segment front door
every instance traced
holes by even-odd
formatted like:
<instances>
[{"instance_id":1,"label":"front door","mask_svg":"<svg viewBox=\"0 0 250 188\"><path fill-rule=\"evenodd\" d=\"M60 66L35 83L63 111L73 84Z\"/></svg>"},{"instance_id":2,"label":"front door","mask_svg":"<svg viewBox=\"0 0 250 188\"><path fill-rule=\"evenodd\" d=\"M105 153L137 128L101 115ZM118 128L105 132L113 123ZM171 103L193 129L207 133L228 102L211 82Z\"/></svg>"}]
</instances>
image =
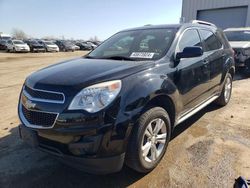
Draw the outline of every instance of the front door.
<instances>
[{"instance_id":1,"label":"front door","mask_svg":"<svg viewBox=\"0 0 250 188\"><path fill-rule=\"evenodd\" d=\"M182 58L179 63L177 67L177 76L175 81L182 99L183 107L184 109L183 113L184 113L208 98L207 92L209 89L210 74L209 63L208 59L203 56L198 57L190 58ZM176 52L182 52L185 47L189 47L198 46L202 47L201 39L197 30L195 29L188 29L182 34L180 39L177 45Z\"/></svg>"}]
</instances>

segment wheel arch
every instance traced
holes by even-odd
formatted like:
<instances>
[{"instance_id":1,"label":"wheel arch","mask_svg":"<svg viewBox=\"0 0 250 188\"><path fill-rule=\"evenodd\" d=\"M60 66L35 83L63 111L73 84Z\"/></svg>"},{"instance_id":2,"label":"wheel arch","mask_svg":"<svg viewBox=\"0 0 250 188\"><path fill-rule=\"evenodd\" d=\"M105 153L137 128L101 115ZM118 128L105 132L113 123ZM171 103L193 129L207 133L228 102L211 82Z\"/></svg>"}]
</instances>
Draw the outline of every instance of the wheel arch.
<instances>
[{"instance_id":1,"label":"wheel arch","mask_svg":"<svg viewBox=\"0 0 250 188\"><path fill-rule=\"evenodd\" d=\"M176 108L174 103L171 97L165 94L160 94L154 97L146 103L142 111L142 113L153 107L161 107L166 110L169 116L171 123L171 127L173 131L173 129L175 124L176 112Z\"/></svg>"}]
</instances>

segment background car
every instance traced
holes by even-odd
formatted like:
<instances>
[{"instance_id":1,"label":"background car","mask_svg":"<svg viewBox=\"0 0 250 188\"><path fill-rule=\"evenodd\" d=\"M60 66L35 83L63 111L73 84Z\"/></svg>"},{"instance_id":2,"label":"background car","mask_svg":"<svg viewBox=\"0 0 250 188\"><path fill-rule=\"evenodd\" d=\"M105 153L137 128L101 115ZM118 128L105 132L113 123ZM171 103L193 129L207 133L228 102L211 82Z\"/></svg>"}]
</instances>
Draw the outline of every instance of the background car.
<instances>
[{"instance_id":1,"label":"background car","mask_svg":"<svg viewBox=\"0 0 250 188\"><path fill-rule=\"evenodd\" d=\"M12 39L12 37L8 34L0 33L0 40L6 40L7 41Z\"/></svg>"},{"instance_id":2,"label":"background car","mask_svg":"<svg viewBox=\"0 0 250 188\"><path fill-rule=\"evenodd\" d=\"M224 30L225 35L226 35L231 46L234 49L235 53L235 60L236 66L238 69L242 68L248 72L250 71L250 28L231 28Z\"/></svg>"},{"instance_id":3,"label":"background car","mask_svg":"<svg viewBox=\"0 0 250 188\"><path fill-rule=\"evenodd\" d=\"M74 44L73 45L74 49L76 50L80 50L80 47L78 45Z\"/></svg>"},{"instance_id":4,"label":"background car","mask_svg":"<svg viewBox=\"0 0 250 188\"><path fill-rule=\"evenodd\" d=\"M56 44L51 41L47 41L39 40L41 41L37 41L44 46L47 52L59 52L59 48Z\"/></svg>"},{"instance_id":5,"label":"background car","mask_svg":"<svg viewBox=\"0 0 250 188\"><path fill-rule=\"evenodd\" d=\"M6 50L7 48L7 41L5 40L0 40L0 50Z\"/></svg>"},{"instance_id":6,"label":"background car","mask_svg":"<svg viewBox=\"0 0 250 188\"><path fill-rule=\"evenodd\" d=\"M91 41L86 41L86 43L90 45L92 48L92 50L96 48L98 46Z\"/></svg>"},{"instance_id":7,"label":"background car","mask_svg":"<svg viewBox=\"0 0 250 188\"><path fill-rule=\"evenodd\" d=\"M31 53L32 52L46 52L46 51L45 47L36 40L26 40L25 42L29 45Z\"/></svg>"},{"instance_id":8,"label":"background car","mask_svg":"<svg viewBox=\"0 0 250 188\"><path fill-rule=\"evenodd\" d=\"M75 44L80 47L80 50L92 50L92 46L84 42L79 42Z\"/></svg>"},{"instance_id":9,"label":"background car","mask_svg":"<svg viewBox=\"0 0 250 188\"><path fill-rule=\"evenodd\" d=\"M25 43L21 40L8 40L6 46L7 44L7 48L6 48L8 52L28 52L30 51L30 47Z\"/></svg>"},{"instance_id":10,"label":"background car","mask_svg":"<svg viewBox=\"0 0 250 188\"><path fill-rule=\"evenodd\" d=\"M71 42L62 40L58 40L54 42L58 45L60 51L66 51L64 52L69 51L73 51L71 52L75 51L75 47L74 46Z\"/></svg>"}]
</instances>

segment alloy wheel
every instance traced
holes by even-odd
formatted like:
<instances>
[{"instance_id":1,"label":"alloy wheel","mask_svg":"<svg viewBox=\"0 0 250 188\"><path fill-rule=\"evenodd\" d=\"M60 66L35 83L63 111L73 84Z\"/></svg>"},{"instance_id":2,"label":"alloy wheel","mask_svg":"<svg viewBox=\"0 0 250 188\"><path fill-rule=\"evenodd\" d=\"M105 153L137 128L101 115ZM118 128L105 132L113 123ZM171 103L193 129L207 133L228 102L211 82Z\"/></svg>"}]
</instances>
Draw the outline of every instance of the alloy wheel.
<instances>
[{"instance_id":1,"label":"alloy wheel","mask_svg":"<svg viewBox=\"0 0 250 188\"><path fill-rule=\"evenodd\" d=\"M229 100L231 95L232 85L231 79L228 77L227 77L224 88L224 97L226 102L230 101Z\"/></svg>"},{"instance_id":2,"label":"alloy wheel","mask_svg":"<svg viewBox=\"0 0 250 188\"><path fill-rule=\"evenodd\" d=\"M155 118L157 119L152 120L147 126L144 132L142 141L141 146L141 155L143 159L144 160L149 163L156 161L159 157L163 151L166 143L167 135L167 131L165 122L160 118Z\"/></svg>"}]
</instances>

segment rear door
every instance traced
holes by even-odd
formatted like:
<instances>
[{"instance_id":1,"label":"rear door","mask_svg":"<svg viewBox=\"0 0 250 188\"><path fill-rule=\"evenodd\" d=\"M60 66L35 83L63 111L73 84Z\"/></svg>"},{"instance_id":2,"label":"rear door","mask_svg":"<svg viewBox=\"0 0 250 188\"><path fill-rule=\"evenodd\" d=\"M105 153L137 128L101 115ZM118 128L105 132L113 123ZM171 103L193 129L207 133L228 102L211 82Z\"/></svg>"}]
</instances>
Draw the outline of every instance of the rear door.
<instances>
[{"instance_id":1,"label":"rear door","mask_svg":"<svg viewBox=\"0 0 250 188\"><path fill-rule=\"evenodd\" d=\"M209 96L206 96L207 92L209 88L210 74L210 70L207 63L207 59L202 56L198 57L190 58L185 58L181 59L177 67L178 71L177 70L176 84L178 88L179 92L182 97L182 102L184 106L185 111L190 109L205 100ZM202 47L201 39L197 30L195 29L188 29L182 34L180 39L177 45L176 53L178 52L182 52L185 47L199 46Z\"/></svg>"},{"instance_id":2,"label":"rear door","mask_svg":"<svg viewBox=\"0 0 250 188\"><path fill-rule=\"evenodd\" d=\"M222 43L218 40L218 38L213 32L209 30L201 29L199 32L203 42L204 48L204 55L207 60L208 58L209 63L210 75L210 83L208 87L210 88L210 91L209 92L211 95L215 93L219 90L219 87L222 76L224 60L225 57L224 50Z\"/></svg>"}]
</instances>

